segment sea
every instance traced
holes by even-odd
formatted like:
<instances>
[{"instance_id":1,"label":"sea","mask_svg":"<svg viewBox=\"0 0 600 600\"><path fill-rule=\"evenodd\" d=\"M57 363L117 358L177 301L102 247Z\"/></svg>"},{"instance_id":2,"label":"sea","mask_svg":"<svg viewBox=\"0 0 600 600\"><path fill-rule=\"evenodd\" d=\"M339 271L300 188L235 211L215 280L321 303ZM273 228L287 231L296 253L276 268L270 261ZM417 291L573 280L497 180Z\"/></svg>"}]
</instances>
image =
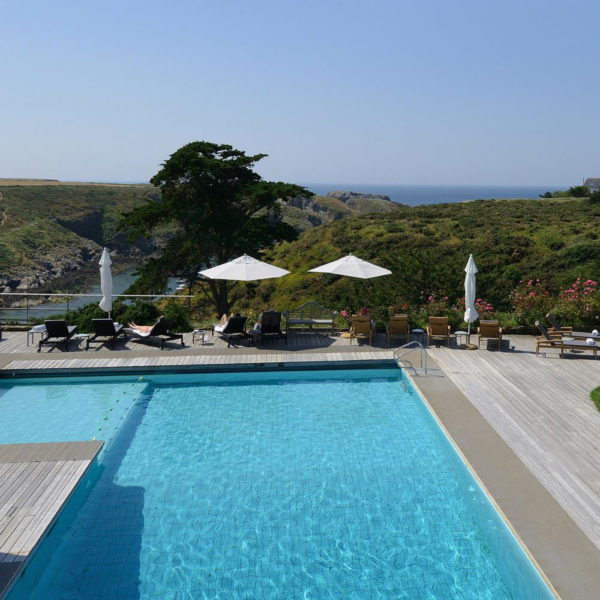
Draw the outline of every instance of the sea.
<instances>
[{"instance_id":1,"label":"sea","mask_svg":"<svg viewBox=\"0 0 600 600\"><path fill-rule=\"evenodd\" d=\"M383 194L389 197L392 201L402 204L412 206L442 203L453 203L479 199L536 198L548 191L553 191L557 189L568 189L569 185L561 186L530 185L524 186L476 185L395 185L373 184L315 183L300 183L315 194L326 196L329 191L341 191L374 194Z\"/></svg>"}]
</instances>

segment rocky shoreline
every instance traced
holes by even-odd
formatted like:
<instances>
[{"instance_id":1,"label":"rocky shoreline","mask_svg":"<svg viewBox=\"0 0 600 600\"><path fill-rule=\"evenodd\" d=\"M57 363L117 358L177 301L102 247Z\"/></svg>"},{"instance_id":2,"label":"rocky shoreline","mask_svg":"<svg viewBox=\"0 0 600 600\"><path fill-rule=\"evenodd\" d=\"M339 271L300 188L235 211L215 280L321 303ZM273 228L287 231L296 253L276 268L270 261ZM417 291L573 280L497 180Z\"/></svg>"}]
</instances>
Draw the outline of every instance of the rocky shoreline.
<instances>
[{"instance_id":1,"label":"rocky shoreline","mask_svg":"<svg viewBox=\"0 0 600 600\"><path fill-rule=\"evenodd\" d=\"M17 296L0 296L0 306L6 308L17 308L25 304L25 294L56 293L84 293L91 287L99 282L99 269L98 262L100 254L98 256L84 262L71 261L65 265L64 263L50 269L44 268L30 275L25 275L21 280L17 277L0 279L1 292L23 293L23 297ZM134 261L131 257L115 256L113 260L112 270L113 276L140 265L140 260ZM42 296L30 296L27 303L31 306L49 302L53 299ZM11 283L16 284L13 289L9 284ZM41 283L36 287L35 282ZM64 299L57 299L58 303Z\"/></svg>"}]
</instances>

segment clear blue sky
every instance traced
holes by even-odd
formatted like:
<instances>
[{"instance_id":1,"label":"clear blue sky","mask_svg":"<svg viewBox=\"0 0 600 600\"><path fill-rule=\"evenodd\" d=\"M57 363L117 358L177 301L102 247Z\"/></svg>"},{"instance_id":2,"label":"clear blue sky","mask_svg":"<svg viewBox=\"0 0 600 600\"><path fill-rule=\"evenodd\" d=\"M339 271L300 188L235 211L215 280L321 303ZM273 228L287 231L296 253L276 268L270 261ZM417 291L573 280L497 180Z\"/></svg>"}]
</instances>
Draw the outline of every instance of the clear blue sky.
<instances>
[{"instance_id":1,"label":"clear blue sky","mask_svg":"<svg viewBox=\"0 0 600 600\"><path fill-rule=\"evenodd\" d=\"M25 1L3 3L0 37L1 108L0 115L0 177L32 177L98 181L147 181L174 150L193 140L228 143L249 153L269 153L256 169L268 180L397 184L513 184L576 185L585 177L600 177L600 40L600 4L595 1L463 1L266 1L262 0L97 2Z\"/></svg>"}]
</instances>

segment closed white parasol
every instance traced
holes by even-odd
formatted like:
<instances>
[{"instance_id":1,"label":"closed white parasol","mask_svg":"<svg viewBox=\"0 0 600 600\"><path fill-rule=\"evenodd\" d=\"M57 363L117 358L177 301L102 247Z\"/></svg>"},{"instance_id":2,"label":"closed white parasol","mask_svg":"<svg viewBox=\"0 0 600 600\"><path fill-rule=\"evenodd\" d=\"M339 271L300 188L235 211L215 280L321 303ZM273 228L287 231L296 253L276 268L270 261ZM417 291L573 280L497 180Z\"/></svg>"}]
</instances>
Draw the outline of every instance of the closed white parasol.
<instances>
[{"instance_id":1,"label":"closed white parasol","mask_svg":"<svg viewBox=\"0 0 600 600\"><path fill-rule=\"evenodd\" d=\"M466 274L464 283L465 289L465 308L464 319L468 324L468 335L470 335L470 325L479 317L474 305L476 298L476 278L475 276L478 271L471 253L465 269Z\"/></svg>"},{"instance_id":2,"label":"closed white parasol","mask_svg":"<svg viewBox=\"0 0 600 600\"><path fill-rule=\"evenodd\" d=\"M199 272L199 275L212 279L220 279L242 281L250 281L264 279L277 278L288 274L289 271L261 261L245 254L231 261Z\"/></svg>"},{"instance_id":3,"label":"closed white parasol","mask_svg":"<svg viewBox=\"0 0 600 600\"><path fill-rule=\"evenodd\" d=\"M111 268L112 262L109 255L108 249L104 247L100 261L101 290L103 297L99 304L100 308L110 314L112 307L112 300L113 286Z\"/></svg>"},{"instance_id":4,"label":"closed white parasol","mask_svg":"<svg viewBox=\"0 0 600 600\"><path fill-rule=\"evenodd\" d=\"M368 279L391 274L390 270L378 266L363 260L351 254L348 255L337 260L309 270L309 272L323 273L327 273L352 277L363 279Z\"/></svg>"}]
</instances>

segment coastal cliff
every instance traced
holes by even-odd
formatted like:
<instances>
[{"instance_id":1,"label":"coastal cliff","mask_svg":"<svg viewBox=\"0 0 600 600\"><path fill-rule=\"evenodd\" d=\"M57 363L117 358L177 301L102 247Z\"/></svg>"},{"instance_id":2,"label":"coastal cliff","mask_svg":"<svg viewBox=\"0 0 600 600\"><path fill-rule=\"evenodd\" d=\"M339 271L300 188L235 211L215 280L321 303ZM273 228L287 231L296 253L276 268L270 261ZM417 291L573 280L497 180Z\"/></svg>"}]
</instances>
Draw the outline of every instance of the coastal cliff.
<instances>
[{"instance_id":1,"label":"coastal cliff","mask_svg":"<svg viewBox=\"0 0 600 600\"><path fill-rule=\"evenodd\" d=\"M54 182L33 185L27 184L0 185L0 291L43 291L72 290L93 273L96 277L101 250L105 245L111 249L116 271L123 269L141 260L155 249L153 241L140 240L130 245L116 227L121 213L152 199L155 192L151 186L113 186L58 184Z\"/></svg>"}]
</instances>

